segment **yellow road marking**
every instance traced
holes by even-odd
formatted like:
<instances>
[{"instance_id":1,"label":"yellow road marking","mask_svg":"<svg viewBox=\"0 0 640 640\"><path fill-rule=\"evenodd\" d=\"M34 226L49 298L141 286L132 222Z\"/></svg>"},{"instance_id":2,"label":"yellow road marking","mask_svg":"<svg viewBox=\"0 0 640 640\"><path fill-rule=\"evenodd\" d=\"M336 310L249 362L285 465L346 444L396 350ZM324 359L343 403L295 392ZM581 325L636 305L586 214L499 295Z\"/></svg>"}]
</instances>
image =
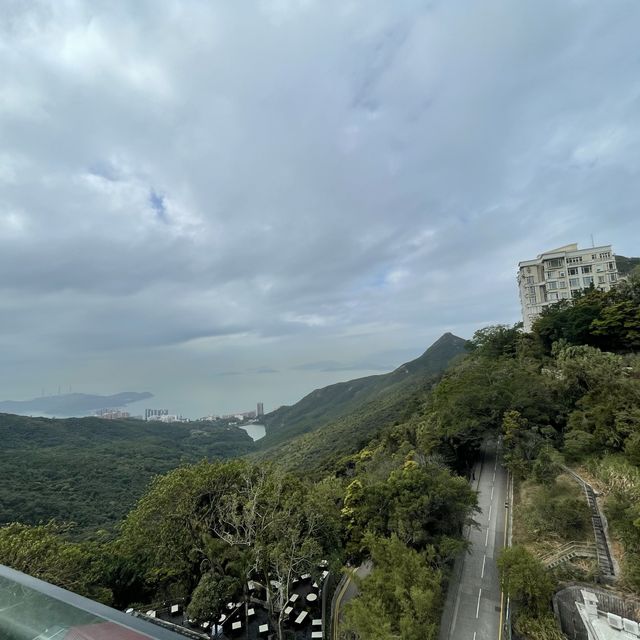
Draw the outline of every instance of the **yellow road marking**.
<instances>
[{"instance_id":1,"label":"yellow road marking","mask_svg":"<svg viewBox=\"0 0 640 640\"><path fill-rule=\"evenodd\" d=\"M347 579L343 585L340 591L336 600L336 606L334 611L333 630L332 636L334 640L338 640L338 630L339 614L341 601L351 580L351 576L347 576Z\"/></svg>"}]
</instances>

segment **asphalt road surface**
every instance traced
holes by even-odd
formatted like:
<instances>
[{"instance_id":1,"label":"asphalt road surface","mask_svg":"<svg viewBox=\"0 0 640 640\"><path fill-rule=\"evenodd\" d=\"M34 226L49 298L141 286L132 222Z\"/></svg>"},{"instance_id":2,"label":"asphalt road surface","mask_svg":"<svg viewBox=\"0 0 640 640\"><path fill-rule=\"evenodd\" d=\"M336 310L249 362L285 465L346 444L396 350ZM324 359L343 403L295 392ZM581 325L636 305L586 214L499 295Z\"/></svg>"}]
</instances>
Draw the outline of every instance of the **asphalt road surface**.
<instances>
[{"instance_id":1,"label":"asphalt road surface","mask_svg":"<svg viewBox=\"0 0 640 640\"><path fill-rule=\"evenodd\" d=\"M443 615L439 640L497 640L501 637L500 630L503 604L496 561L500 551L504 545L507 516L507 474L500 462L495 443L487 442L483 448L483 460L474 467L474 479L471 486L478 491L478 503L481 510L475 519L479 526L470 528L468 535L471 546L468 554L458 561L448 593Z\"/></svg>"},{"instance_id":2,"label":"asphalt road surface","mask_svg":"<svg viewBox=\"0 0 640 640\"><path fill-rule=\"evenodd\" d=\"M348 578L339 592L336 599L336 607L333 613L333 620L332 625L333 631L332 638L336 640L339 636L339 624L342 620L342 616L344 605L359 593L358 589L354 581L350 578ZM355 570L358 577L365 578L371 573L373 566L370 561L366 561Z\"/></svg>"}]
</instances>

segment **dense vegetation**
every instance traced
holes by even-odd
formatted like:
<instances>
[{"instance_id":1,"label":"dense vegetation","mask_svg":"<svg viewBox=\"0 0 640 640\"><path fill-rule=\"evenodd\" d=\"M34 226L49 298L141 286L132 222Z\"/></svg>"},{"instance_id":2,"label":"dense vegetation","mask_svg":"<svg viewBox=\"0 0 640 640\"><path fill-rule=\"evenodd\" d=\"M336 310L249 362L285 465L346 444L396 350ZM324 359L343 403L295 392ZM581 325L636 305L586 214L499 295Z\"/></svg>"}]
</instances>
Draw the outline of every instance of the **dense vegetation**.
<instances>
[{"instance_id":1,"label":"dense vegetation","mask_svg":"<svg viewBox=\"0 0 640 640\"><path fill-rule=\"evenodd\" d=\"M617 255L615 257L617 269L618 269L619 275L624 276L628 275L633 272L636 268L640 266L640 257L628 257Z\"/></svg>"},{"instance_id":2,"label":"dense vegetation","mask_svg":"<svg viewBox=\"0 0 640 640\"><path fill-rule=\"evenodd\" d=\"M640 275L607 294L592 289L570 306L560 304L550 308L527 335L516 327L491 327L477 332L469 344L469 355L453 365L435 387L430 376L364 404L350 414L275 451L279 463L285 450L290 452L295 472L260 462L239 461L190 464L157 478L127 517L116 539L74 543L52 525L36 528L16 524L0 530L0 560L117 605L190 595L189 613L203 619L216 612L225 599L243 596L249 574L270 585L267 575L275 576L284 587L270 591L271 620L282 636L280 606L287 596L290 576L307 570L317 575L318 560L326 557L333 567L373 559L373 572L360 581L360 596L348 604L344 632L348 638L436 638L447 573L453 558L465 547L459 533L475 514L475 496L463 477L486 436L502 436L505 461L522 488L527 486L527 530L568 540L588 529L588 520L579 499L561 475L560 462L585 467L607 487L607 508L612 530L625 547L623 583L640 591L640 359L634 339L639 334ZM559 637L549 607L555 578L527 548L517 545L501 556L502 584L516 606L516 628L523 637L554 640ZM83 582L72 579L82 569Z\"/></svg>"},{"instance_id":3,"label":"dense vegetation","mask_svg":"<svg viewBox=\"0 0 640 640\"><path fill-rule=\"evenodd\" d=\"M318 575L318 561L325 558L336 571L348 560L355 564L373 555L376 562L374 573L362 585L362 599L355 602L348 619L350 632L363 636L358 608L368 598L377 599L376 590L388 586L391 574L402 583L394 597L406 613L401 619L388 621L389 634L428 639L436 637L446 569L463 546L459 533L475 511L475 497L468 484L446 465L436 449L452 453L435 430L431 439L424 435L432 377L424 387L412 386L377 413L371 408L359 436L368 446L348 456L344 453L357 443L346 444L338 457L333 449L321 464L328 470L311 482L308 474L294 475L277 466L247 462L203 462L182 467L157 478L126 519L115 539L95 539L90 542L70 542L64 529L52 524L36 527L15 524L0 530L0 561L119 607L190 595L189 614L198 619L209 619L223 601L242 597L249 574L267 587L273 626L281 632L282 603L287 599L291 576L308 571ZM413 574L402 577L400 567L417 567ZM272 589L268 576L284 585L282 589ZM389 601L380 615L388 616L394 603ZM458 460L454 466L465 467L465 461ZM32 552L37 562L27 560ZM82 572L82 582L73 578Z\"/></svg>"},{"instance_id":4,"label":"dense vegetation","mask_svg":"<svg viewBox=\"0 0 640 640\"><path fill-rule=\"evenodd\" d=\"M76 523L74 535L83 535L101 529L112 529L136 503L154 475L164 473L182 464L208 458L225 458L244 454L255 448L250 438L243 430L209 423L169 424L136 420L106 420L91 418L57 420L0 414L0 524L16 521L33 525L53 519Z\"/></svg>"}]
</instances>

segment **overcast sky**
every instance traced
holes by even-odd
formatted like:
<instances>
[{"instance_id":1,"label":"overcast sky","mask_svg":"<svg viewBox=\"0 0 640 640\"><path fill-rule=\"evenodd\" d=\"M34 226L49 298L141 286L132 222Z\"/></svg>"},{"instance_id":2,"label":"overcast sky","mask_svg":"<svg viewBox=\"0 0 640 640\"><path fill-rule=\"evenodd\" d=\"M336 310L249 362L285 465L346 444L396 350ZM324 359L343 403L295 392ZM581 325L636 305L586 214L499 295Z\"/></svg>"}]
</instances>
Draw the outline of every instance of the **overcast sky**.
<instances>
[{"instance_id":1,"label":"overcast sky","mask_svg":"<svg viewBox=\"0 0 640 640\"><path fill-rule=\"evenodd\" d=\"M24 399L61 389L87 392L152 391L158 405L192 416L294 402L317 386L390 369L419 354L446 330L467 337L486 324L516 322L520 313L515 276L517 262L567 242L613 244L616 253L640 256L640 4L635 0L438 1L388 0L48 1L0 0L0 399Z\"/></svg>"}]
</instances>

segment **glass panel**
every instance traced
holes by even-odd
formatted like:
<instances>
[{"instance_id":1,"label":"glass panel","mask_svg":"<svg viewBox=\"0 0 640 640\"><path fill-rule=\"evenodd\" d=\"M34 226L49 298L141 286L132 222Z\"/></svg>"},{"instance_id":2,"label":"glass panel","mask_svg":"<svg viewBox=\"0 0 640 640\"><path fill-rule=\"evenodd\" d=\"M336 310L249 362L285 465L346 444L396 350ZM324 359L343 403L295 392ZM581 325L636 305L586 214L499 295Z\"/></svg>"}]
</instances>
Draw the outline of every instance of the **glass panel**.
<instances>
[{"instance_id":1,"label":"glass panel","mask_svg":"<svg viewBox=\"0 0 640 640\"><path fill-rule=\"evenodd\" d=\"M7 568L0 565L0 639L5 640L158 640L180 638L176 634L125 614Z\"/></svg>"}]
</instances>

